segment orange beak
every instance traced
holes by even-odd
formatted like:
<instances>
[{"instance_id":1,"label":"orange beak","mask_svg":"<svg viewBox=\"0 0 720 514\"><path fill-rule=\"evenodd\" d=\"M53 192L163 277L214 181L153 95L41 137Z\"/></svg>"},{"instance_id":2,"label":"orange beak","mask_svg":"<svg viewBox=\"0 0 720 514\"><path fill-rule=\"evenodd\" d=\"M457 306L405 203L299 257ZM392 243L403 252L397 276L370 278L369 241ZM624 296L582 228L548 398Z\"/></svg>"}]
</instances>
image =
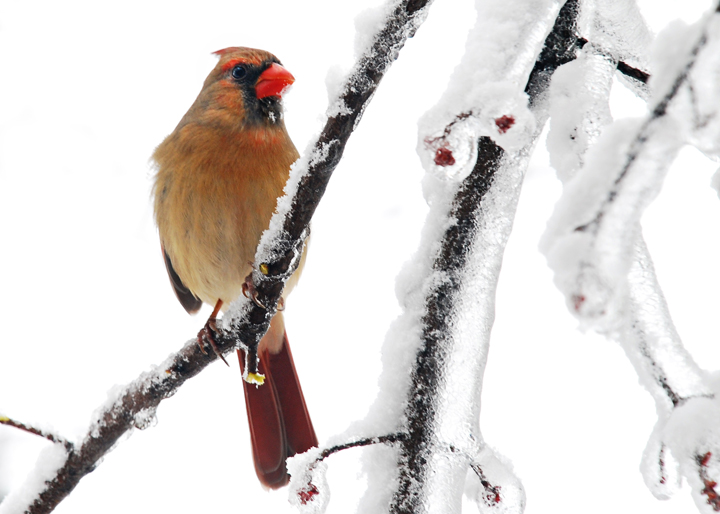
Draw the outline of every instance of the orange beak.
<instances>
[{"instance_id":1,"label":"orange beak","mask_svg":"<svg viewBox=\"0 0 720 514\"><path fill-rule=\"evenodd\" d=\"M256 97L260 99L271 96L281 97L287 87L294 83L295 79L286 69L277 63L274 63L260 75L255 85Z\"/></svg>"}]
</instances>

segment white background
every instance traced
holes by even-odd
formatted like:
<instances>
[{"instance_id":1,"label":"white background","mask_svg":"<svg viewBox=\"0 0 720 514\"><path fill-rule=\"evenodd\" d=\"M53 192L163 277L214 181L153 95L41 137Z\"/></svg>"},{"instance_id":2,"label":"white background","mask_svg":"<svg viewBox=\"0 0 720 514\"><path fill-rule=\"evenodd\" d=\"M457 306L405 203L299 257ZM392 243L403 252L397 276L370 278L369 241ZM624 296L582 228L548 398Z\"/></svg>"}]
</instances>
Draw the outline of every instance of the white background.
<instances>
[{"instance_id":1,"label":"white background","mask_svg":"<svg viewBox=\"0 0 720 514\"><path fill-rule=\"evenodd\" d=\"M5 0L0 9L0 412L75 437L83 433L92 413L113 385L126 383L179 348L199 330L210 310L189 318L172 294L161 258L150 200L152 151L188 109L215 60L210 52L229 46L253 46L273 51L298 80L286 98L287 126L301 153L320 126L327 101L325 79L330 68L349 65L353 56L354 16L375 2L321 0L260 2L208 0L196 3L129 1L118 3ZM536 246L560 190L541 141L527 177L498 290L497 313L483 394L482 428L485 439L511 460L527 491L527 513L688 513L694 510L687 488L669 502L659 502L645 489L637 466L655 420L654 405L616 343L577 332ZM471 0L436 0L425 23L386 76L349 145L315 217L308 263L302 281L286 305L287 327L307 399L321 443L364 415L374 398L385 331L399 311L394 294L394 276L416 248L426 209L419 185L423 173L415 152L417 119L438 99L463 51L465 36L475 17ZM237 364L231 369L215 364L158 409L158 424L123 441L55 512L62 513L181 512L290 512L285 491L266 493L255 480ZM702 368L720 368L715 332L718 295L717 195L708 185L715 166L688 149L671 171L661 196L644 217L645 234L680 334ZM46 441L0 426L0 493L20 486ZM331 512L351 512L363 485L356 449L330 459ZM640 3L654 31L679 17L693 22L710 1L646 1ZM643 114L642 105L620 90L612 106L616 117Z\"/></svg>"}]
</instances>

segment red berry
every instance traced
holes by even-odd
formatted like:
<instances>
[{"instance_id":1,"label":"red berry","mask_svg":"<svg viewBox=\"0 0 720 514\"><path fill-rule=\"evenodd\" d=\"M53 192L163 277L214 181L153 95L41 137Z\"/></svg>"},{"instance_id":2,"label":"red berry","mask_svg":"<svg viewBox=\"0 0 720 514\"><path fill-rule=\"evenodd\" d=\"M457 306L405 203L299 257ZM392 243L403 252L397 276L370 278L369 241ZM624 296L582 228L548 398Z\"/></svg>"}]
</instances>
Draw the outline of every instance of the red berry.
<instances>
[{"instance_id":1,"label":"red berry","mask_svg":"<svg viewBox=\"0 0 720 514\"><path fill-rule=\"evenodd\" d=\"M502 116L502 117L495 119L495 123L501 133L505 133L514 125L515 121L514 117L505 115Z\"/></svg>"},{"instance_id":2,"label":"red berry","mask_svg":"<svg viewBox=\"0 0 720 514\"><path fill-rule=\"evenodd\" d=\"M451 150L445 147L441 147L436 150L434 161L436 165L441 166L451 166L455 164L455 160Z\"/></svg>"}]
</instances>

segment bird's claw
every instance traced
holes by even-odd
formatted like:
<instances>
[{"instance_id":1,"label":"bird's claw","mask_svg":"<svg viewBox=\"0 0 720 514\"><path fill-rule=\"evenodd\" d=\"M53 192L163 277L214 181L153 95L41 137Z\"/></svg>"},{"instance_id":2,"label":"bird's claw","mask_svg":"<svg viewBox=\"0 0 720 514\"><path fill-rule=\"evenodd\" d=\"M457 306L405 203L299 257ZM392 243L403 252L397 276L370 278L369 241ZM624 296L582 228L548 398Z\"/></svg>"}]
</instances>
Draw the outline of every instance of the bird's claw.
<instances>
[{"instance_id":1,"label":"bird's claw","mask_svg":"<svg viewBox=\"0 0 720 514\"><path fill-rule=\"evenodd\" d=\"M245 297L251 300L259 307L267 311L267 307L263 303L258 300L258 294L252 281L251 275L247 276L242 286L242 292Z\"/></svg>"},{"instance_id":2,"label":"bird's claw","mask_svg":"<svg viewBox=\"0 0 720 514\"><path fill-rule=\"evenodd\" d=\"M215 337L218 331L217 326L217 319L216 317L222 305L222 300L219 299L211 315L202 329L198 332L197 339L198 346L203 354L208 355L204 348L204 342L206 342L210 345L217 357L218 357L229 367L228 363L218 348Z\"/></svg>"}]
</instances>

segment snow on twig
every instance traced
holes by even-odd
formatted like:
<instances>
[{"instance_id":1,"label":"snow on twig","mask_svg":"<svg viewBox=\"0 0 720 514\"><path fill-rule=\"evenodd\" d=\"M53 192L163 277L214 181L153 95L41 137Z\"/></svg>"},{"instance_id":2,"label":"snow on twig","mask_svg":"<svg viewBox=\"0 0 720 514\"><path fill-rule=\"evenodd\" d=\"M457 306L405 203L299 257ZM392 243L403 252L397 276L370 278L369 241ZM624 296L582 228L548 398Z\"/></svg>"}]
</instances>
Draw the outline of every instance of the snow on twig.
<instances>
[{"instance_id":1,"label":"snow on twig","mask_svg":"<svg viewBox=\"0 0 720 514\"><path fill-rule=\"evenodd\" d=\"M324 461L329 457L341 451L375 445L392 445L401 441L408 436L404 433L395 433L387 435L354 439L354 440L322 449L316 448L302 454L294 456L288 459L288 467L291 478L289 489L289 497L290 503L296 506L300 512L317 513L323 513L330 499L330 490L326 483L325 476L327 465Z\"/></svg>"},{"instance_id":2,"label":"snow on twig","mask_svg":"<svg viewBox=\"0 0 720 514\"><path fill-rule=\"evenodd\" d=\"M4 415L0 414L0 424L12 427L38 436L46 439L54 443L57 443L63 446L68 450L73 449L73 444L69 441L58 435L48 430L37 428L31 425L15 420Z\"/></svg>"},{"instance_id":3,"label":"snow on twig","mask_svg":"<svg viewBox=\"0 0 720 514\"><path fill-rule=\"evenodd\" d=\"M585 0L582 5L579 27L580 32L599 52L617 63L618 76L623 83L644 100L650 96L647 84L649 77L647 70L651 69L648 60L649 50L654 37L646 23L636 2L632 0Z\"/></svg>"}]
</instances>

